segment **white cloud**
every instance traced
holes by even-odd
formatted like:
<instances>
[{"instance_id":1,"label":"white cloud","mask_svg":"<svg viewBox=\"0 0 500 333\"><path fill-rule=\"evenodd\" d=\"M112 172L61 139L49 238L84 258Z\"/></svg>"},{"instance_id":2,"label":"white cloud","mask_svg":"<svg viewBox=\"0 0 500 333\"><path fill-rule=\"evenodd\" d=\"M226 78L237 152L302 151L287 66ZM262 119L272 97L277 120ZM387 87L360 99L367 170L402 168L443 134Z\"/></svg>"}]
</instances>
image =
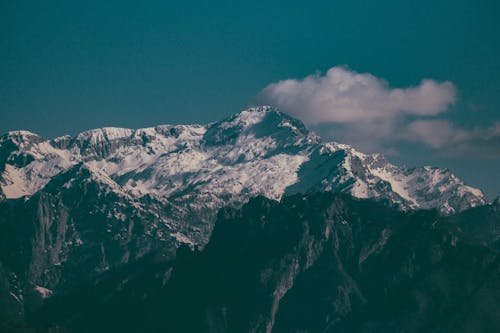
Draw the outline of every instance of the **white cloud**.
<instances>
[{"instance_id":1,"label":"white cloud","mask_svg":"<svg viewBox=\"0 0 500 333\"><path fill-rule=\"evenodd\" d=\"M422 142L434 148L440 148L454 141L459 134L459 130L453 127L449 121L440 119L434 120L418 120L410 123L407 127L404 133L403 138L411 141Z\"/></svg>"},{"instance_id":2,"label":"white cloud","mask_svg":"<svg viewBox=\"0 0 500 333\"><path fill-rule=\"evenodd\" d=\"M494 158L500 157L500 123L498 122L487 128L476 127L472 129L468 130L461 128L446 120L420 120L412 122L408 126L404 138L409 141L421 142L433 148L439 149L443 149L446 153L455 155L462 154L468 154Z\"/></svg>"},{"instance_id":3,"label":"white cloud","mask_svg":"<svg viewBox=\"0 0 500 333\"><path fill-rule=\"evenodd\" d=\"M440 83L429 79L423 80L417 87L399 88L392 89L385 81L370 74L360 74L342 67L333 67L323 76L318 74L312 75L300 80L292 79L285 80L270 84L261 93L261 97L267 102L274 105L309 124L328 123L351 123L361 121L365 122L380 119L392 119L402 115L417 115L424 116L435 115L445 112L456 99L456 90L452 82L444 82Z\"/></svg>"},{"instance_id":4,"label":"white cloud","mask_svg":"<svg viewBox=\"0 0 500 333\"><path fill-rule=\"evenodd\" d=\"M399 88L391 88L386 81L367 73L360 74L343 67L333 67L324 75L316 74L300 79L289 79L270 84L262 90L259 96L261 100L278 108L310 125L316 125L322 133L338 141L352 144L367 152L394 152L394 144L401 142L419 143L447 153L474 153L498 157L500 153L500 122L489 128L475 128L468 130L457 126L442 117L457 100L457 93L454 84L450 82L440 82L430 79L423 79L418 86Z\"/></svg>"}]
</instances>

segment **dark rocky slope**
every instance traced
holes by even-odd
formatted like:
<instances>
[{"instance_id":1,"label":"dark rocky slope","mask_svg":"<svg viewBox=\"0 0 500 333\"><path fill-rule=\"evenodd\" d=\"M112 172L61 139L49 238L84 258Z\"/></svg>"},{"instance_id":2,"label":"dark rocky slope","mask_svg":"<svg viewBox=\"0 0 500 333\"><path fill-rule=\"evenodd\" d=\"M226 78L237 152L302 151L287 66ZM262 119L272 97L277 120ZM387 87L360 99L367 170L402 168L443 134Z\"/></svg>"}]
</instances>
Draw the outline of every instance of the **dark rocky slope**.
<instances>
[{"instance_id":1,"label":"dark rocky slope","mask_svg":"<svg viewBox=\"0 0 500 333\"><path fill-rule=\"evenodd\" d=\"M56 325L77 332L141 331L146 332L498 332L500 324L500 259L497 253L473 235L464 232L452 218L441 217L435 210L403 213L370 201L361 201L342 195L323 193L305 196L297 195L283 199L280 203L260 197L252 200L240 210L229 209L221 210L210 242L202 252L180 247L175 263L160 263L148 257L124 269L112 271L64 295L54 297L39 311L30 318L30 326L47 327ZM470 218L468 213L459 219Z\"/></svg>"},{"instance_id":2,"label":"dark rocky slope","mask_svg":"<svg viewBox=\"0 0 500 333\"><path fill-rule=\"evenodd\" d=\"M490 205L480 206L463 212L462 214L458 214L452 217L452 220L459 225L467 233L471 234L486 245L500 251L500 198L498 198Z\"/></svg>"},{"instance_id":3,"label":"dark rocky slope","mask_svg":"<svg viewBox=\"0 0 500 333\"><path fill-rule=\"evenodd\" d=\"M29 198L3 200L0 204L0 321L22 321L27 313L33 311L42 304L45 298L53 294L63 293L108 271L135 261L152 251L170 257L174 257L176 245L173 241L162 241L157 233L167 233L168 227L159 221L159 214L168 214L168 207L163 205L155 211L155 201L146 203L132 198L115 189L102 178L92 176L92 171L82 165L78 165L50 181L45 188Z\"/></svg>"}]
</instances>

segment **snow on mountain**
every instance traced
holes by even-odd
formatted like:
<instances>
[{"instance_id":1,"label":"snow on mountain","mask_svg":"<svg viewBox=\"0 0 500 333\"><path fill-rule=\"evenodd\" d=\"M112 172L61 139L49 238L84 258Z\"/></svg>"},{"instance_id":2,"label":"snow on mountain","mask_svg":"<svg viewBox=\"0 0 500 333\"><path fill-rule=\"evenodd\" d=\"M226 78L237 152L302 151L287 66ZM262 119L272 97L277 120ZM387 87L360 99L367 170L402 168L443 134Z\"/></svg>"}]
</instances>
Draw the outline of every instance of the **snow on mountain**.
<instances>
[{"instance_id":1,"label":"snow on mountain","mask_svg":"<svg viewBox=\"0 0 500 333\"><path fill-rule=\"evenodd\" d=\"M258 107L245 110L224 120L206 125L167 125L138 129L113 128L109 127L85 131L73 137L68 135L49 140L27 131L10 132L0 136L0 192L2 243L7 243L4 258L15 258L20 252L28 254L27 265L18 270L17 261L8 269L19 276L24 276L24 282L8 280L14 299L24 294L16 289L36 291L37 298L49 297L49 291L56 293L99 273L138 259L148 253L158 251L170 258L180 244L203 246L208 242L219 208L227 206L240 207L251 198L261 195L278 201L285 195L323 191L348 193L356 197L385 200L402 209L435 208L447 214L487 203L482 191L467 186L448 170L429 167L400 167L387 162L383 156L364 154L347 145L334 142L324 143L298 120L268 107Z\"/></svg>"},{"instance_id":2,"label":"snow on mountain","mask_svg":"<svg viewBox=\"0 0 500 333\"><path fill-rule=\"evenodd\" d=\"M442 213L449 214L464 210L468 208L486 204L486 198L480 190L467 186L449 170L426 166L422 167L416 167L396 166L390 163L381 154L373 154L369 155L358 152L353 148L344 144L328 143L323 145L329 154L341 151L346 152L338 171L342 175L341 184L347 184L351 181L348 189L342 189L356 197L363 198L387 198L404 209L423 209L438 208ZM319 189L328 191L336 190L330 183L326 182L327 178L322 181L326 185Z\"/></svg>"},{"instance_id":3,"label":"snow on mountain","mask_svg":"<svg viewBox=\"0 0 500 333\"><path fill-rule=\"evenodd\" d=\"M413 208L437 208L446 214L486 203L486 198L481 191L467 186L448 170L428 167L411 168L392 165L381 156L364 154L347 145L332 142L323 144L318 136L308 131L301 122L269 107L258 107L245 110L225 120L204 126L196 125L160 126L140 129L104 128L83 132L74 137L66 136L46 141L35 134L24 131L10 132L0 137L0 187L6 198L16 198L32 195L41 189L55 176L81 162L108 183L114 183L117 191L122 191L135 198L149 196L178 207L178 218L204 216L200 212L213 211L225 205L240 205L253 196L261 195L278 200L285 194L318 190L347 192L358 198L385 198L404 209Z\"/></svg>"}]
</instances>

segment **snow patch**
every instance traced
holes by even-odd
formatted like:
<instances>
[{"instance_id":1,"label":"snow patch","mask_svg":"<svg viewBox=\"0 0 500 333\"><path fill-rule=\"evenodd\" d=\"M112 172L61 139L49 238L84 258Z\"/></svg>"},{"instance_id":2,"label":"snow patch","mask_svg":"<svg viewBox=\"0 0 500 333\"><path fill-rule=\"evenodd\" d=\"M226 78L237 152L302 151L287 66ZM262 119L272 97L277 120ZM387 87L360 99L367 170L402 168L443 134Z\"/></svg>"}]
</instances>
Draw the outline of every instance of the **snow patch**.
<instances>
[{"instance_id":1,"label":"snow patch","mask_svg":"<svg viewBox=\"0 0 500 333\"><path fill-rule=\"evenodd\" d=\"M53 291L44 287L40 286L36 286L35 285L34 290L38 292L43 299L45 299L50 297L53 295Z\"/></svg>"},{"instance_id":2,"label":"snow patch","mask_svg":"<svg viewBox=\"0 0 500 333\"><path fill-rule=\"evenodd\" d=\"M194 242L186 236L183 234L179 232L175 232L177 233L171 233L170 236L174 238L180 243L182 243L190 245L194 245Z\"/></svg>"},{"instance_id":3,"label":"snow patch","mask_svg":"<svg viewBox=\"0 0 500 333\"><path fill-rule=\"evenodd\" d=\"M414 208L418 207L418 203L410 195L407 190L408 186L404 178L399 178L395 176L383 168L377 168L375 169L371 169L372 174L387 182L391 185L392 190L404 199L412 203Z\"/></svg>"}]
</instances>

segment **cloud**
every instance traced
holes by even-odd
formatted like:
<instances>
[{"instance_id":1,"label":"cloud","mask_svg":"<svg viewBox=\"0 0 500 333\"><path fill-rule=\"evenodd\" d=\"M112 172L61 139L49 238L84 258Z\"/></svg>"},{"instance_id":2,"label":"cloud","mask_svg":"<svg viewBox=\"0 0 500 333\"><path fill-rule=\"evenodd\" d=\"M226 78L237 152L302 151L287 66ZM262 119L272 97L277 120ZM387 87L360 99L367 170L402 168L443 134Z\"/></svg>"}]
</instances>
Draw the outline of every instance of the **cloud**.
<instances>
[{"instance_id":1,"label":"cloud","mask_svg":"<svg viewBox=\"0 0 500 333\"><path fill-rule=\"evenodd\" d=\"M409 124L405 133L405 140L417 142L421 142L435 149L441 149L450 155L457 155L464 154L495 158L500 158L500 122L496 122L491 126L486 128L476 127L468 130L458 127L447 120L418 120Z\"/></svg>"},{"instance_id":2,"label":"cloud","mask_svg":"<svg viewBox=\"0 0 500 333\"><path fill-rule=\"evenodd\" d=\"M404 133L403 138L409 141L422 142L434 148L440 148L454 141L459 134L460 131L455 128L446 120L439 119L437 120L418 120L410 123L407 127Z\"/></svg>"},{"instance_id":3,"label":"cloud","mask_svg":"<svg viewBox=\"0 0 500 333\"><path fill-rule=\"evenodd\" d=\"M261 97L265 102L272 104L310 124L316 124L329 122L336 123L351 123L361 121L365 122L380 119L394 118L403 115L433 116L444 112L456 101L456 90L452 82L444 82L440 83L429 79L423 80L418 86L405 88L390 88L387 82L370 74L360 74L343 67L332 67L323 77L319 74L312 75L300 80L290 79L271 84L262 90Z\"/></svg>"},{"instance_id":4,"label":"cloud","mask_svg":"<svg viewBox=\"0 0 500 333\"><path fill-rule=\"evenodd\" d=\"M489 128L464 129L443 118L445 114L457 100L457 90L452 82L440 82L430 79L424 79L417 86L398 88L393 88L384 80L367 73L361 74L344 67L333 67L323 75L317 73L301 79L289 79L270 84L260 92L259 99L263 102L274 106L316 128L323 135L339 141L351 144L367 152L394 152L394 145L403 142L417 143L448 154L472 153L496 157L500 156L500 123L496 123Z\"/></svg>"},{"instance_id":5,"label":"cloud","mask_svg":"<svg viewBox=\"0 0 500 333\"><path fill-rule=\"evenodd\" d=\"M458 153L471 153L492 158L500 158L500 122L495 122L493 125L485 129L477 127L470 131L461 134L458 138L457 142L454 143L455 149Z\"/></svg>"}]
</instances>

